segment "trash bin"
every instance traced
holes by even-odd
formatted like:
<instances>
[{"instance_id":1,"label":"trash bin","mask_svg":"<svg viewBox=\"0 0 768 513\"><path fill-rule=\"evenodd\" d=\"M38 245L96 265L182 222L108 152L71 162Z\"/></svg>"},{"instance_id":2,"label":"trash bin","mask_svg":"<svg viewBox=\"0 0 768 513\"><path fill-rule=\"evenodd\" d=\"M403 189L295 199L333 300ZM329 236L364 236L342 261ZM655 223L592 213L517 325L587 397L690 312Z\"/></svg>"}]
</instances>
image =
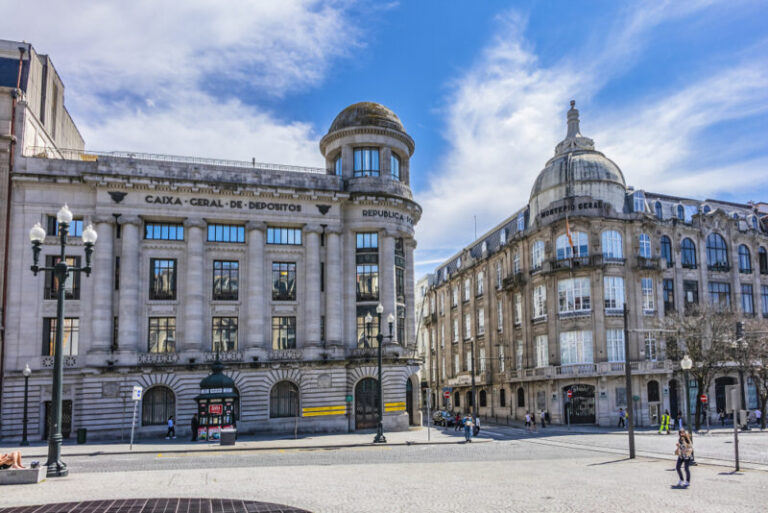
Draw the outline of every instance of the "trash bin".
<instances>
[{"instance_id":1,"label":"trash bin","mask_svg":"<svg viewBox=\"0 0 768 513\"><path fill-rule=\"evenodd\" d=\"M220 434L220 445L224 446L235 445L236 435L236 429L221 429Z\"/></svg>"},{"instance_id":2,"label":"trash bin","mask_svg":"<svg viewBox=\"0 0 768 513\"><path fill-rule=\"evenodd\" d=\"M87 440L87 429L85 428L79 428L77 431L77 444L85 444Z\"/></svg>"}]
</instances>

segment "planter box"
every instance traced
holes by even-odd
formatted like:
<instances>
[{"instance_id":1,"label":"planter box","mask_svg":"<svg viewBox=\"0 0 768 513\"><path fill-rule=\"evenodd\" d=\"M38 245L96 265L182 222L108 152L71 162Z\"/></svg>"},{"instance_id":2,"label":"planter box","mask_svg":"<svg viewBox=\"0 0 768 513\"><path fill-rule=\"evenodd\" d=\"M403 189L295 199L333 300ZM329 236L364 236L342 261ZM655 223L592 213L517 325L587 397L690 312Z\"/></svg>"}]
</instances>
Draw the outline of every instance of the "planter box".
<instances>
[{"instance_id":1,"label":"planter box","mask_svg":"<svg viewBox=\"0 0 768 513\"><path fill-rule=\"evenodd\" d=\"M41 465L37 468L17 469L12 469L0 470L0 485L36 484L44 480L46 476L47 467Z\"/></svg>"}]
</instances>

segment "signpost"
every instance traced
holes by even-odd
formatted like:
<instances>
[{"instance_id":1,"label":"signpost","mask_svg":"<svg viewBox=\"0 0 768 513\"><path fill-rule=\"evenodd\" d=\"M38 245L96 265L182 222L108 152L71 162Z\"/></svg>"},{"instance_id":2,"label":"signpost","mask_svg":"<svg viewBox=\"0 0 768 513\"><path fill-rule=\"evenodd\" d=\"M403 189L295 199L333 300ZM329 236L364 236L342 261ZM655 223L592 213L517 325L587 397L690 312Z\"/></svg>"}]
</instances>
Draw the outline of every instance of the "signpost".
<instances>
[{"instance_id":1,"label":"signpost","mask_svg":"<svg viewBox=\"0 0 768 513\"><path fill-rule=\"evenodd\" d=\"M570 387L567 391L567 395L568 401L567 408L568 412L567 419L567 427L569 431L570 429L572 412L573 408L573 400L572 402L573 395L573 391Z\"/></svg>"},{"instance_id":2,"label":"signpost","mask_svg":"<svg viewBox=\"0 0 768 513\"><path fill-rule=\"evenodd\" d=\"M443 393L444 400L445 399L450 399L450 391L446 390Z\"/></svg>"},{"instance_id":3,"label":"signpost","mask_svg":"<svg viewBox=\"0 0 768 513\"><path fill-rule=\"evenodd\" d=\"M140 386L134 386L132 392L132 399L134 402L132 422L131 432L130 447L131 452L132 450L134 435L135 423L137 406L142 397L143 392L143 388Z\"/></svg>"}]
</instances>

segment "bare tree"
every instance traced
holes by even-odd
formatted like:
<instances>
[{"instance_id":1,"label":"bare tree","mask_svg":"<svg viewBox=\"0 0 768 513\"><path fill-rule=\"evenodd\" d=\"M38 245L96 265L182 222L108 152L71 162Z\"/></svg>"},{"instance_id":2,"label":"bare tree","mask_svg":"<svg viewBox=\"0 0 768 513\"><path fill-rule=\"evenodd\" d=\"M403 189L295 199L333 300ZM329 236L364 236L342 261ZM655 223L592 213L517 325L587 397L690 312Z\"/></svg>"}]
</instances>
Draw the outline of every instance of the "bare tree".
<instances>
[{"instance_id":1,"label":"bare tree","mask_svg":"<svg viewBox=\"0 0 768 513\"><path fill-rule=\"evenodd\" d=\"M744 338L739 341L735 341L733 349L734 353L734 358L743 373L751 377L757 393L758 407L762 413L761 418L761 428L766 429L766 411L768 407L768 362L768 321L755 318L745 321L744 332Z\"/></svg>"},{"instance_id":2,"label":"bare tree","mask_svg":"<svg viewBox=\"0 0 768 513\"><path fill-rule=\"evenodd\" d=\"M689 306L685 312L679 312L666 316L663 321L664 328L673 332L667 342L667 357L675 361L680 361L687 353L693 362L693 367L689 370L690 377L696 381L698 391L695 409L695 429L700 429L703 416L703 406L700 400L700 394L707 390L716 374L721 371L732 358L731 354L736 318L731 310L708 304ZM688 383L685 383L685 400L689 401Z\"/></svg>"}]
</instances>

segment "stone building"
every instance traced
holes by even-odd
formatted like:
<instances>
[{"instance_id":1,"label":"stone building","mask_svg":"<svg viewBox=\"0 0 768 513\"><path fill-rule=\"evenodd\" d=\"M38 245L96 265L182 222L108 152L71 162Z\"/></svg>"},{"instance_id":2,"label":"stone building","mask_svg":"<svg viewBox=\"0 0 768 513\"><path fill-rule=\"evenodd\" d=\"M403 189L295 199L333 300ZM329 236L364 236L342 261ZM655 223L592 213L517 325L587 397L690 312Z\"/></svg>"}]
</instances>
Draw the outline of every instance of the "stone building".
<instances>
[{"instance_id":1,"label":"stone building","mask_svg":"<svg viewBox=\"0 0 768 513\"><path fill-rule=\"evenodd\" d=\"M48 274L31 274L32 254L28 232L39 221L47 231L40 264L53 264L57 250L55 214L65 202L74 213L67 254L72 264L84 264L84 247L78 234L91 222L98 233L91 277L80 276L66 283L63 430L66 437L79 428L88 428L90 437L115 439L128 435L132 412L131 389L137 384L145 389L137 425L140 437L163 434L168 416L174 415L183 434L197 406L194 399L217 354L240 394L235 409L240 432L349 431L375 427L377 406L376 307L381 304L385 335L388 316L393 315L392 339L384 339L384 429L402 429L419 420L413 412L413 393L418 401L417 361L415 352L413 271L414 227L422 214L408 187L414 143L393 111L374 103L357 103L340 112L319 145L327 167L321 169L156 155L32 152L18 158L14 169L10 246L14 256L10 270L2 434L5 439L20 438L23 388L22 367L30 365L30 439L45 438L50 397L57 282ZM365 325L366 314L374 315L369 337Z\"/></svg>"},{"instance_id":2,"label":"stone building","mask_svg":"<svg viewBox=\"0 0 768 513\"><path fill-rule=\"evenodd\" d=\"M427 378L433 395L447 409L468 411L473 401L470 391L473 351L479 414L520 419L529 411L547 411L554 422L594 423L607 426L616 422L619 408L633 403L639 425L655 424L665 409L684 412L684 391L678 363L665 358L665 339L654 330L666 313L683 310L688 303L715 301L732 305L748 316L768 316L768 219L764 204L737 204L710 199L702 201L629 188L618 165L595 149L594 142L580 133L579 116L573 102L567 116L567 134L533 184L529 203L439 266L431 276L423 327L429 337ZM623 310L628 305L629 348L633 375L633 397L627 398L624 379L624 333ZM716 379L709 392L711 412L725 407L725 387L736 382L732 375ZM749 406L756 406L755 386L745 382ZM567 400L568 389L574 394L572 409ZM451 392L449 401L442 398L444 391Z\"/></svg>"}]
</instances>

